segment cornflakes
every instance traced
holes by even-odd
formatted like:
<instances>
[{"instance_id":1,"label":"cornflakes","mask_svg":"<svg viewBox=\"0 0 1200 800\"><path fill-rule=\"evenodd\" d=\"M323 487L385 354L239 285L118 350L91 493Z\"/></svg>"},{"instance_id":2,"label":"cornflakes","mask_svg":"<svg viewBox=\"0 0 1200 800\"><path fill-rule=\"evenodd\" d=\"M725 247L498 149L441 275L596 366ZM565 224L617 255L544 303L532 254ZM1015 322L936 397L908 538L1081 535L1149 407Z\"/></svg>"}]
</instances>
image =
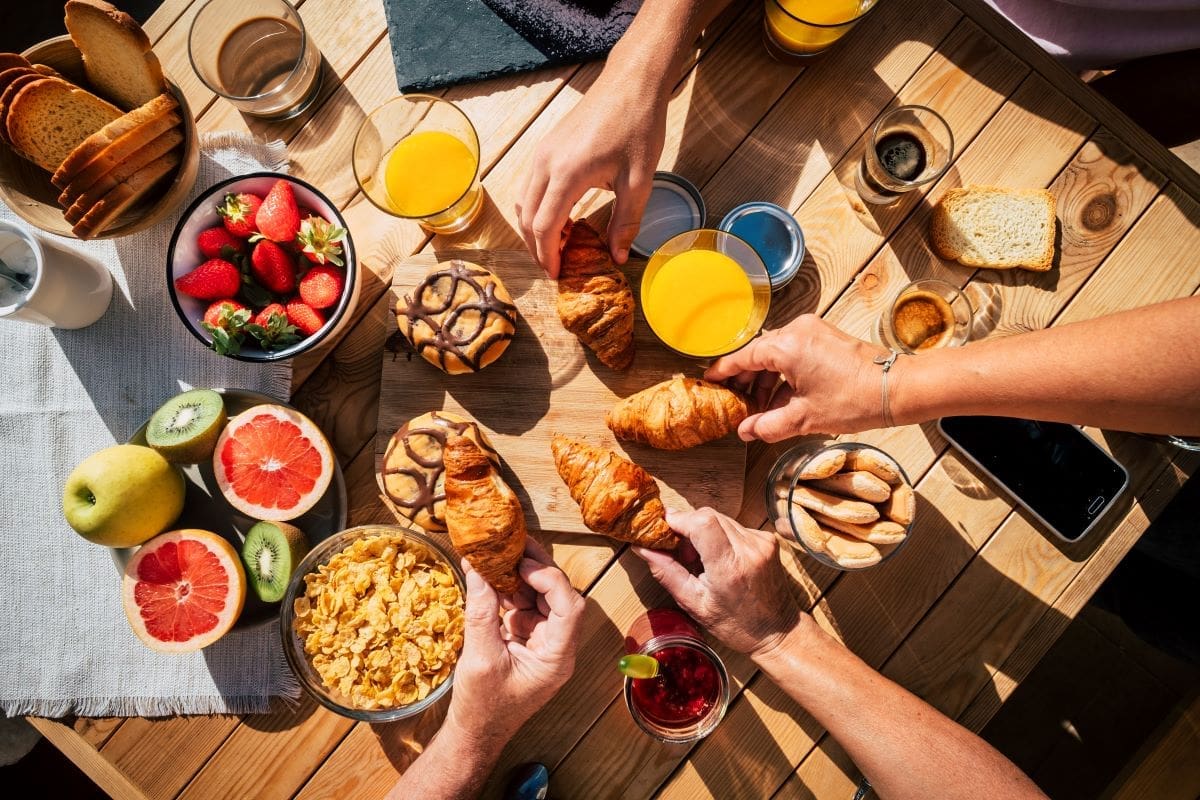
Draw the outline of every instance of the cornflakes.
<instances>
[{"instance_id":1,"label":"cornflakes","mask_svg":"<svg viewBox=\"0 0 1200 800\"><path fill-rule=\"evenodd\" d=\"M361 709L393 709L425 698L448 678L464 643L463 598L450 566L431 549L401 536L384 533L355 541L305 577L305 592L294 601L295 620L293 627L324 686L343 695L353 707Z\"/></svg>"}]
</instances>

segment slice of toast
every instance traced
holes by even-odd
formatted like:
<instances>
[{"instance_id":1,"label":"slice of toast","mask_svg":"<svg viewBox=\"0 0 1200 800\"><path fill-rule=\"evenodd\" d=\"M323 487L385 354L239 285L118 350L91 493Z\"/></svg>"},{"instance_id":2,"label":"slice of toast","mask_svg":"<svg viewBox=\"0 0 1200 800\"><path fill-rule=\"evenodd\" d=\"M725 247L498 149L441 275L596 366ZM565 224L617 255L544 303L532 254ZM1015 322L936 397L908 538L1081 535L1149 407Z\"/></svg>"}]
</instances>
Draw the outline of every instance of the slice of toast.
<instances>
[{"instance_id":1,"label":"slice of toast","mask_svg":"<svg viewBox=\"0 0 1200 800\"><path fill-rule=\"evenodd\" d=\"M90 135L121 116L121 110L87 91L59 79L43 78L19 88L8 109L5 125L13 146L51 174L73 150Z\"/></svg>"},{"instance_id":2,"label":"slice of toast","mask_svg":"<svg viewBox=\"0 0 1200 800\"><path fill-rule=\"evenodd\" d=\"M931 221L931 237L934 250L942 257L971 267L1000 268L1020 267L1034 271L1047 271L1053 266L1056 217L1056 199L1050 192L1039 189L1019 190L982 186L972 186L948 190L935 209Z\"/></svg>"},{"instance_id":3,"label":"slice of toast","mask_svg":"<svg viewBox=\"0 0 1200 800\"><path fill-rule=\"evenodd\" d=\"M162 68L143 29L131 16L102 0L69 0L65 4L65 25L73 41L82 54L86 74L93 87L126 110L132 110L150 101L166 89Z\"/></svg>"},{"instance_id":4,"label":"slice of toast","mask_svg":"<svg viewBox=\"0 0 1200 800\"><path fill-rule=\"evenodd\" d=\"M52 176L52 182L57 188L66 189L69 185L83 183L75 192L81 191L115 163L128 155L135 148L161 134L165 128L160 128L149 131L144 130L147 124L163 119L177 108L177 102L170 93L162 93L150 101L127 113L88 137L69 154ZM118 143L127 148L114 153L108 150ZM111 162L106 165L100 158L106 151ZM140 138L129 140L125 138L140 131Z\"/></svg>"},{"instance_id":5,"label":"slice of toast","mask_svg":"<svg viewBox=\"0 0 1200 800\"><path fill-rule=\"evenodd\" d=\"M106 182L112 183L112 173L118 166L140 159L139 168L166 152L162 147L162 138L169 133L176 144L184 139L181 117L174 113L170 113L165 116L145 123L111 144L76 178L71 181L59 196L58 203L67 209L84 195L99 191L102 195L107 189L97 189L97 186ZM161 150L148 158L145 151L157 147ZM122 176L114 182L123 181Z\"/></svg>"},{"instance_id":6,"label":"slice of toast","mask_svg":"<svg viewBox=\"0 0 1200 800\"><path fill-rule=\"evenodd\" d=\"M32 70L27 70L9 80L0 95L0 139L9 145L13 144L7 130L7 118L13 100L21 88L36 81L45 80L45 76Z\"/></svg>"},{"instance_id":7,"label":"slice of toast","mask_svg":"<svg viewBox=\"0 0 1200 800\"><path fill-rule=\"evenodd\" d=\"M119 184L88 210L81 220L73 225L72 231L80 239L89 239L101 233L124 212L156 188L161 182L174 174L181 161L179 148L174 149L139 170L127 180Z\"/></svg>"},{"instance_id":8,"label":"slice of toast","mask_svg":"<svg viewBox=\"0 0 1200 800\"><path fill-rule=\"evenodd\" d=\"M4 52L0 54L0 73L8 69L19 66L26 67L32 67L31 63L21 55L9 52Z\"/></svg>"},{"instance_id":9,"label":"slice of toast","mask_svg":"<svg viewBox=\"0 0 1200 800\"><path fill-rule=\"evenodd\" d=\"M177 124L131 154L128 158L117 163L84 192L76 196L67 207L64 216L68 223L73 225L80 221L90 209L120 184L128 180L140 170L177 147L182 143L184 137L181 128Z\"/></svg>"}]
</instances>

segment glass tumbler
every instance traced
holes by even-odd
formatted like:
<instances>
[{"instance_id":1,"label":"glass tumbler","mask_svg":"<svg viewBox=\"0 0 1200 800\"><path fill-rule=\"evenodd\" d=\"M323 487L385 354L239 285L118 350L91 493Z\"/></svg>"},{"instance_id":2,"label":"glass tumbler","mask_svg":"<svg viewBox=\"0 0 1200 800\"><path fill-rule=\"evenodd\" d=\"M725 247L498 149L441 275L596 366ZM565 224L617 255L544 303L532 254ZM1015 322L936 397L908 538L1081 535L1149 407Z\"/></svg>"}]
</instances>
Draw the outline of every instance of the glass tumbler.
<instances>
[{"instance_id":1,"label":"glass tumbler","mask_svg":"<svg viewBox=\"0 0 1200 800\"><path fill-rule=\"evenodd\" d=\"M960 288L945 281L934 279L922 279L908 284L899 291L879 320L879 331L882 344L892 350L910 354L945 347L961 346L969 340L974 311L972 305Z\"/></svg>"},{"instance_id":2,"label":"glass tumbler","mask_svg":"<svg viewBox=\"0 0 1200 800\"><path fill-rule=\"evenodd\" d=\"M877 5L877 0L765 0L764 41L769 53L778 60L786 62L797 62L821 53L840 39Z\"/></svg>"},{"instance_id":3,"label":"glass tumbler","mask_svg":"<svg viewBox=\"0 0 1200 800\"><path fill-rule=\"evenodd\" d=\"M304 112L317 97L321 85L322 59L319 50L308 34L298 12L286 0L209 0L196 15L189 30L188 49L193 69L209 89L228 100L240 111L248 115L277 120L292 118Z\"/></svg>"},{"instance_id":4,"label":"glass tumbler","mask_svg":"<svg viewBox=\"0 0 1200 800\"><path fill-rule=\"evenodd\" d=\"M886 205L896 201L903 194L938 179L946 172L954 156L953 132L942 116L932 109L922 106L911 105L896 108L880 117L873 127L855 178L856 191L864 201L878 205Z\"/></svg>"}]
</instances>

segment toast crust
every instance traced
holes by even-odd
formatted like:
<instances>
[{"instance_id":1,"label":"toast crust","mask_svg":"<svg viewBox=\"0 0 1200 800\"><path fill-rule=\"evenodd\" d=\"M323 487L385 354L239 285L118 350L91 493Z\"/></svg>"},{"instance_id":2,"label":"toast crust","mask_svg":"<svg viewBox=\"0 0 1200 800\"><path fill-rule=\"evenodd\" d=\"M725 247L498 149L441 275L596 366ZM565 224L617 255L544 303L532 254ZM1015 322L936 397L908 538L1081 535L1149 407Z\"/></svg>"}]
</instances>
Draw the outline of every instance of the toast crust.
<instances>
[{"instance_id":1,"label":"toast crust","mask_svg":"<svg viewBox=\"0 0 1200 800\"><path fill-rule=\"evenodd\" d=\"M81 192L103 172L101 161L110 147L124 142L127 146L126 136L133 136L145 126L174 111L178 105L171 93L163 93L145 104L131 111L87 137L62 163L54 173L51 180L56 188L68 190L74 185L81 184L73 193ZM159 130L150 139L163 131Z\"/></svg>"}]
</instances>

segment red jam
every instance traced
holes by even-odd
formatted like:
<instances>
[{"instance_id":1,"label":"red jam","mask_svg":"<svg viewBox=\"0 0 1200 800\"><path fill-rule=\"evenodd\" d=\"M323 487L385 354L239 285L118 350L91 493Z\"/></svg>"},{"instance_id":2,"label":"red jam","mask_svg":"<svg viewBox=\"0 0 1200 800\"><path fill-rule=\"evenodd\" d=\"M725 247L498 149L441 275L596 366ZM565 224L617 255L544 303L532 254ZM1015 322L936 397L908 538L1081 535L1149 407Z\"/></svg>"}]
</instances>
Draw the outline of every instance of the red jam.
<instances>
[{"instance_id":1,"label":"red jam","mask_svg":"<svg viewBox=\"0 0 1200 800\"><path fill-rule=\"evenodd\" d=\"M653 679L632 679L633 701L642 715L649 721L665 727L687 727L704 719L717 703L721 690L721 681L716 667L708 655L694 648L682 645L672 645L650 653L660 663L660 674Z\"/></svg>"}]
</instances>

